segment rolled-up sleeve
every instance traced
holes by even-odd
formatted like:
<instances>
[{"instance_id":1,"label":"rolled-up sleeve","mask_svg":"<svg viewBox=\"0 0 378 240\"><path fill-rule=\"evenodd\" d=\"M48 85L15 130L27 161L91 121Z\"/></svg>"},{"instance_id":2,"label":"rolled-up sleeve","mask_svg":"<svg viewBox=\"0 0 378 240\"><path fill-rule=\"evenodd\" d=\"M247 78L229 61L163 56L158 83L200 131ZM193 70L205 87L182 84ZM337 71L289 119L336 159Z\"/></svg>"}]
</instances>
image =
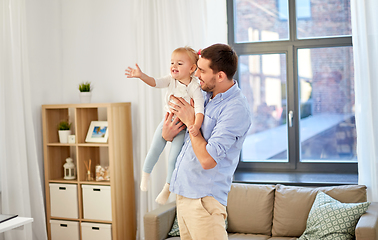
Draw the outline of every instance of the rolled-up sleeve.
<instances>
[{"instance_id":1,"label":"rolled-up sleeve","mask_svg":"<svg viewBox=\"0 0 378 240\"><path fill-rule=\"evenodd\" d=\"M227 110L221 113L216 124L211 133L210 138L206 141L208 142L206 148L207 151L217 163L228 155L238 154L247 132L250 128L251 122L249 111L245 109L245 106L240 104L235 104L235 107L228 107ZM237 157L235 156L227 156L230 157Z\"/></svg>"}]
</instances>

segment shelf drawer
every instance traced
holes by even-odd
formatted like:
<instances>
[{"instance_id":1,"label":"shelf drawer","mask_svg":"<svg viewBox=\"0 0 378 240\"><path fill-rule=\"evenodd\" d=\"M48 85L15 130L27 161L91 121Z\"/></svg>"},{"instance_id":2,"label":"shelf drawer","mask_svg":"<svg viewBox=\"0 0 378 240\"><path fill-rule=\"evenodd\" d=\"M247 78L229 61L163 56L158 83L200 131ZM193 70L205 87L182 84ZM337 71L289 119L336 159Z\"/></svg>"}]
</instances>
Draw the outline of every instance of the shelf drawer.
<instances>
[{"instance_id":1,"label":"shelf drawer","mask_svg":"<svg viewBox=\"0 0 378 240\"><path fill-rule=\"evenodd\" d=\"M51 220L50 219L51 229L51 240L68 240L66 239L73 240L79 240L79 223L77 222L71 221Z\"/></svg>"},{"instance_id":2,"label":"shelf drawer","mask_svg":"<svg viewBox=\"0 0 378 240\"><path fill-rule=\"evenodd\" d=\"M112 239L111 228L111 224L103 224L86 222L82 222L81 224L82 240L110 240Z\"/></svg>"},{"instance_id":3,"label":"shelf drawer","mask_svg":"<svg viewBox=\"0 0 378 240\"><path fill-rule=\"evenodd\" d=\"M49 183L50 191L50 198L51 212L51 216L55 217L78 218L78 205L77 188L77 184L69 184Z\"/></svg>"},{"instance_id":4,"label":"shelf drawer","mask_svg":"<svg viewBox=\"0 0 378 240\"><path fill-rule=\"evenodd\" d=\"M112 216L111 197L110 186L88 185L82 185L83 201L83 208L84 218L86 219L103 220L112 221Z\"/></svg>"}]
</instances>

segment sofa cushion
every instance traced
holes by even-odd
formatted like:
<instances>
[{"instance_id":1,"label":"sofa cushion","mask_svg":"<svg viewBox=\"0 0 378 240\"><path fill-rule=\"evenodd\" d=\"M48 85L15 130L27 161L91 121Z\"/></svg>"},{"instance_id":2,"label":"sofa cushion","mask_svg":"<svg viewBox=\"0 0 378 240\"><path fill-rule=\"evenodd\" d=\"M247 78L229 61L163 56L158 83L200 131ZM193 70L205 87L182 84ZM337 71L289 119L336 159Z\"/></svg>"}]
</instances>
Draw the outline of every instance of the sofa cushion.
<instances>
[{"instance_id":1,"label":"sofa cushion","mask_svg":"<svg viewBox=\"0 0 378 240\"><path fill-rule=\"evenodd\" d=\"M270 236L264 235L249 234L237 233L231 233L233 234L228 234L228 240L266 240L270 239Z\"/></svg>"},{"instance_id":2,"label":"sofa cushion","mask_svg":"<svg viewBox=\"0 0 378 240\"><path fill-rule=\"evenodd\" d=\"M341 202L348 203L366 202L366 186L360 185L351 185L328 187L321 187L317 188L303 187L286 186L278 184L276 187L274 209L274 214L272 230L272 236L299 237L305 231L307 218L318 191L324 192L333 198Z\"/></svg>"},{"instance_id":3,"label":"sofa cushion","mask_svg":"<svg viewBox=\"0 0 378 240\"><path fill-rule=\"evenodd\" d=\"M275 189L275 185L236 184L235 182L231 187L228 197L227 214L228 212L228 232L237 233L271 235L271 231L273 215L274 193Z\"/></svg>"},{"instance_id":4,"label":"sofa cushion","mask_svg":"<svg viewBox=\"0 0 378 240\"><path fill-rule=\"evenodd\" d=\"M168 236L177 237L175 236L180 236L178 221L177 216L176 214L171 230L168 232Z\"/></svg>"},{"instance_id":5,"label":"sofa cushion","mask_svg":"<svg viewBox=\"0 0 378 240\"><path fill-rule=\"evenodd\" d=\"M272 237L267 240L296 240L299 238L293 237Z\"/></svg>"},{"instance_id":6,"label":"sofa cushion","mask_svg":"<svg viewBox=\"0 0 378 240\"><path fill-rule=\"evenodd\" d=\"M356 225L360 217L365 213L371 202L355 203L342 203L334 199L323 192L319 191L314 202L309 214L307 221L306 229L299 239L299 240L318 239L327 239L332 240L336 239L345 240L351 240L354 238Z\"/></svg>"}]
</instances>

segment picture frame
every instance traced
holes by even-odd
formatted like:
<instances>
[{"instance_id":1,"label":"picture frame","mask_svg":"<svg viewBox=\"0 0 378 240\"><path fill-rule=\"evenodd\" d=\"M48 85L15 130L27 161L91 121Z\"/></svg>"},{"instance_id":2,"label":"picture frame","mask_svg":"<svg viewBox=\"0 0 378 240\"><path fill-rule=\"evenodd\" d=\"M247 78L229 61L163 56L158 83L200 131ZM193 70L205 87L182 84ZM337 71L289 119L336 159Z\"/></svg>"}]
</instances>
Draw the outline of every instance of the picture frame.
<instances>
[{"instance_id":1,"label":"picture frame","mask_svg":"<svg viewBox=\"0 0 378 240\"><path fill-rule=\"evenodd\" d=\"M85 142L92 143L107 143L108 137L108 122L106 121L91 121L85 141Z\"/></svg>"}]
</instances>

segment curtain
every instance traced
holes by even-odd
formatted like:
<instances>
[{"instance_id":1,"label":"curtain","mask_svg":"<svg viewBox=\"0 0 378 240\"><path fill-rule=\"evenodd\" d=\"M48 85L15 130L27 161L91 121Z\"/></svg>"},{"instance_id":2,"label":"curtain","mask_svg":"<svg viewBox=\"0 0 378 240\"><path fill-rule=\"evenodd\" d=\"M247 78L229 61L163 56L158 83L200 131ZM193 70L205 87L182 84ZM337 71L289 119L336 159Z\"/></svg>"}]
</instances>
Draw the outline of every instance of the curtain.
<instances>
[{"instance_id":1,"label":"curtain","mask_svg":"<svg viewBox=\"0 0 378 240\"><path fill-rule=\"evenodd\" d=\"M378 16L376 12L378 8L378 1L374 0L351 0L352 22L352 28L353 48L355 72L355 93L356 105L355 103L357 137L358 141L357 146L359 177L359 184L367 185L368 201L378 201L378 70L377 66L378 58Z\"/></svg>"},{"instance_id":2,"label":"curtain","mask_svg":"<svg viewBox=\"0 0 378 240\"><path fill-rule=\"evenodd\" d=\"M45 217L42 183L40 176L38 161L37 151L31 107L31 96L29 79L26 31L25 0L1 0L0 7L0 112L0 124L1 128L0 141L0 160L1 194L2 213L7 214L18 214L19 216L32 217L35 221L31 224L27 224L22 231L8 231L4 233L5 240L27 240L34 239L43 240L47 239Z\"/></svg>"},{"instance_id":3,"label":"curtain","mask_svg":"<svg viewBox=\"0 0 378 240\"><path fill-rule=\"evenodd\" d=\"M213 12L216 17L212 17L211 22L216 24L212 30L219 33L212 34L211 39L221 43L228 37L222 34L226 33L226 1L212 1L194 0L190 1L184 0L170 1L140 0L135 3L135 13L137 49L137 62L143 72L153 77L161 77L169 74L170 59L172 51L178 47L189 46L196 50L216 42L209 42L209 29L207 9L211 6L213 11L219 10L217 13ZM137 229L138 227L137 239L144 239L144 230L143 217L145 213L158 207L155 198L164 186L167 173L167 156L170 144L168 143L165 150L151 173L149 183L149 190L146 192L141 192L139 187L141 175L145 157L149 148L155 129L162 120L164 115L163 104L163 98L165 93L165 89L161 90L148 86L139 80L138 90L139 96L137 109L139 123L137 135L139 149L136 149L135 157L137 208ZM175 201L175 196L171 195L167 202Z\"/></svg>"}]
</instances>

